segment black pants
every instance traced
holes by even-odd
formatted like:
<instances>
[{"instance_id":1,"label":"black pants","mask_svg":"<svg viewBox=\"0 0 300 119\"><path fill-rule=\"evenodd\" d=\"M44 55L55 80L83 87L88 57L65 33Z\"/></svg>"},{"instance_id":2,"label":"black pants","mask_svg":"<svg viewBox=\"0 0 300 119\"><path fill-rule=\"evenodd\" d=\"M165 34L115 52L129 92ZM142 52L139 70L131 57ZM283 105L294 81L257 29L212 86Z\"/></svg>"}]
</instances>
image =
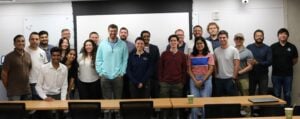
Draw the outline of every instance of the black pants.
<instances>
[{"instance_id":1,"label":"black pants","mask_svg":"<svg viewBox=\"0 0 300 119\"><path fill-rule=\"evenodd\" d=\"M89 83L85 83L85 82L78 81L78 87L79 95L80 99L101 99L101 87L100 80L97 80L97 81Z\"/></svg>"},{"instance_id":2,"label":"black pants","mask_svg":"<svg viewBox=\"0 0 300 119\"><path fill-rule=\"evenodd\" d=\"M54 116L51 110L39 110L41 111L36 111L35 116L36 117L39 119L63 119L63 111L61 110L56 110L54 114ZM61 94L56 94L58 95L47 95L47 97L51 97L55 99L56 100L60 100L61 98Z\"/></svg>"},{"instance_id":3,"label":"black pants","mask_svg":"<svg viewBox=\"0 0 300 119\"><path fill-rule=\"evenodd\" d=\"M268 90L268 74L266 73L259 73L251 72L249 75L249 95L255 95L257 84L258 86L258 94L260 95L267 94Z\"/></svg>"}]
</instances>

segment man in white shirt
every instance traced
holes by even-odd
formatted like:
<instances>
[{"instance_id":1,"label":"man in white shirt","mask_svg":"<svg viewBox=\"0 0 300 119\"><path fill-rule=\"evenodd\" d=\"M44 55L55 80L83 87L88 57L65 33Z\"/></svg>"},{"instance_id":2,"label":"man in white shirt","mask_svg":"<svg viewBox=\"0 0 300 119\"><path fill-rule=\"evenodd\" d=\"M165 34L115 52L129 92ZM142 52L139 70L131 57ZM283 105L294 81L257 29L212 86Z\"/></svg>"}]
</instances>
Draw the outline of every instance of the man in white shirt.
<instances>
[{"instance_id":1,"label":"man in white shirt","mask_svg":"<svg viewBox=\"0 0 300 119\"><path fill-rule=\"evenodd\" d=\"M25 48L25 51L29 53L31 57L32 65L32 67L30 71L29 77L29 81L31 89L32 95L32 99L35 100L39 99L39 97L35 89L35 85L36 85L39 72L42 65L48 62L46 53L45 52L45 51L40 48L39 47L40 40L39 38L39 34L37 32L33 32L30 34L29 41L30 45L29 46Z\"/></svg>"},{"instance_id":2,"label":"man in white shirt","mask_svg":"<svg viewBox=\"0 0 300 119\"><path fill-rule=\"evenodd\" d=\"M55 47L51 49L51 62L50 62L46 64L41 67L40 72L38 76L38 81L36 87L37 92L41 99L48 101L57 100L65 100L66 98L68 84L67 79L68 74L68 70L66 66L60 63L61 55L61 50L57 47Z\"/></svg>"},{"instance_id":3,"label":"man in white shirt","mask_svg":"<svg viewBox=\"0 0 300 119\"><path fill-rule=\"evenodd\" d=\"M50 51L51 55L51 62L50 62L46 64L41 67L40 72L38 76L38 81L35 88L38 94L41 99L46 101L61 100L66 100L67 91L68 85L68 79L67 81L68 75L68 70L66 66L61 63L60 64L61 54L61 49L57 47L53 47ZM39 119L47 119L52 116L51 115L51 111L39 111L37 115ZM63 115L63 111L57 111L56 115L56 119L57 118L61 119Z\"/></svg>"}]
</instances>

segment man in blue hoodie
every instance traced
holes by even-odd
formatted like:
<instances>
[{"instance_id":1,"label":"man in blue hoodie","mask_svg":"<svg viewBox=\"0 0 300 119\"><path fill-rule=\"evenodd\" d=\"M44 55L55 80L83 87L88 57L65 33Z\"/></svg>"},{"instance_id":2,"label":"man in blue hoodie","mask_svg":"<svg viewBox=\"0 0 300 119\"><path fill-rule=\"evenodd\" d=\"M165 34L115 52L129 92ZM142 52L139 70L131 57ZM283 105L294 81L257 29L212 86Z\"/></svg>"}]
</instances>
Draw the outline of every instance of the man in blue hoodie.
<instances>
[{"instance_id":1,"label":"man in blue hoodie","mask_svg":"<svg viewBox=\"0 0 300 119\"><path fill-rule=\"evenodd\" d=\"M123 80L122 78L125 73L127 65L128 53L128 49L126 43L118 38L117 36L118 32L118 28L116 24L112 24L108 26L108 29L109 37L101 42L97 50L96 61L96 70L99 75L101 78L101 83L103 98L106 99L120 99L122 95L123 84Z\"/></svg>"}]
</instances>

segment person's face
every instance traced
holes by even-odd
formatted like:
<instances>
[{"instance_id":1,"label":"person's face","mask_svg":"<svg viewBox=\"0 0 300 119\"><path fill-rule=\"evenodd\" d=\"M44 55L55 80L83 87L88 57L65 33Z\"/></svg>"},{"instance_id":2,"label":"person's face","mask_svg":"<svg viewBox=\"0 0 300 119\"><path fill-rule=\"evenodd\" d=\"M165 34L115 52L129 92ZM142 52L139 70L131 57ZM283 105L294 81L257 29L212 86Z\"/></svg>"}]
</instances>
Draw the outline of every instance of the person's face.
<instances>
[{"instance_id":1,"label":"person's face","mask_svg":"<svg viewBox=\"0 0 300 119\"><path fill-rule=\"evenodd\" d=\"M234 39L235 45L238 46L242 46L244 42L244 39L239 37L238 37Z\"/></svg>"},{"instance_id":2,"label":"person's face","mask_svg":"<svg viewBox=\"0 0 300 119\"><path fill-rule=\"evenodd\" d=\"M174 34L177 35L179 37L179 41L182 42L184 41L184 32L180 31L178 31Z\"/></svg>"},{"instance_id":3,"label":"person's face","mask_svg":"<svg viewBox=\"0 0 300 119\"><path fill-rule=\"evenodd\" d=\"M61 58L61 53L59 52L52 52L51 57L51 59L52 63L57 64L60 62Z\"/></svg>"},{"instance_id":4,"label":"person's face","mask_svg":"<svg viewBox=\"0 0 300 119\"><path fill-rule=\"evenodd\" d=\"M256 32L254 36L255 42L258 44L262 44L264 39L264 36L262 32Z\"/></svg>"},{"instance_id":5,"label":"person's face","mask_svg":"<svg viewBox=\"0 0 300 119\"><path fill-rule=\"evenodd\" d=\"M47 34L43 34L39 36L40 40L40 44L44 45L48 45L48 35Z\"/></svg>"},{"instance_id":6,"label":"person's face","mask_svg":"<svg viewBox=\"0 0 300 119\"><path fill-rule=\"evenodd\" d=\"M201 37L202 35L202 29L200 27L196 27L193 29L193 33L194 37Z\"/></svg>"},{"instance_id":7,"label":"person's face","mask_svg":"<svg viewBox=\"0 0 300 119\"><path fill-rule=\"evenodd\" d=\"M61 36L67 38L69 40L71 36L71 34L69 30L66 30L62 32Z\"/></svg>"},{"instance_id":8,"label":"person's face","mask_svg":"<svg viewBox=\"0 0 300 119\"><path fill-rule=\"evenodd\" d=\"M284 31L283 33L279 33L278 36L279 41L284 42L286 42L288 40L288 36Z\"/></svg>"},{"instance_id":9,"label":"person's face","mask_svg":"<svg viewBox=\"0 0 300 119\"><path fill-rule=\"evenodd\" d=\"M71 50L66 56L67 60L72 62L73 61L75 60L76 56L76 52L73 50Z\"/></svg>"},{"instance_id":10,"label":"person's face","mask_svg":"<svg viewBox=\"0 0 300 119\"><path fill-rule=\"evenodd\" d=\"M93 44L90 42L86 42L85 45L85 49L87 53L91 53L93 50Z\"/></svg>"},{"instance_id":11,"label":"person's face","mask_svg":"<svg viewBox=\"0 0 300 119\"><path fill-rule=\"evenodd\" d=\"M218 32L218 29L216 25L211 25L208 27L208 31L211 36L216 36Z\"/></svg>"},{"instance_id":12,"label":"person's face","mask_svg":"<svg viewBox=\"0 0 300 119\"><path fill-rule=\"evenodd\" d=\"M220 34L222 35L219 35L218 39L219 38L220 45L222 46L226 46L228 41L228 37L224 34Z\"/></svg>"},{"instance_id":13,"label":"person's face","mask_svg":"<svg viewBox=\"0 0 300 119\"><path fill-rule=\"evenodd\" d=\"M14 43L15 48L19 50L23 50L25 46L25 38L23 37L19 37L19 39L18 37Z\"/></svg>"},{"instance_id":14,"label":"person's face","mask_svg":"<svg viewBox=\"0 0 300 119\"><path fill-rule=\"evenodd\" d=\"M144 40L145 44L149 44L150 40L150 34L148 33L144 33L143 32L142 37Z\"/></svg>"},{"instance_id":15,"label":"person's face","mask_svg":"<svg viewBox=\"0 0 300 119\"><path fill-rule=\"evenodd\" d=\"M121 29L119 33L120 39L125 40L127 39L128 35L128 31L123 29L122 30Z\"/></svg>"},{"instance_id":16,"label":"person's face","mask_svg":"<svg viewBox=\"0 0 300 119\"><path fill-rule=\"evenodd\" d=\"M196 48L198 51L202 51L204 49L205 45L203 41L202 40L198 40L196 43Z\"/></svg>"},{"instance_id":17,"label":"person's face","mask_svg":"<svg viewBox=\"0 0 300 119\"><path fill-rule=\"evenodd\" d=\"M97 45L99 41L99 36L96 34L91 34L89 38L95 42Z\"/></svg>"},{"instance_id":18,"label":"person's face","mask_svg":"<svg viewBox=\"0 0 300 119\"><path fill-rule=\"evenodd\" d=\"M138 51L142 51L143 50L145 45L144 43L145 42L141 40L137 40L135 44L135 46L137 50Z\"/></svg>"},{"instance_id":19,"label":"person's face","mask_svg":"<svg viewBox=\"0 0 300 119\"><path fill-rule=\"evenodd\" d=\"M34 34L30 36L29 43L30 41L30 46L34 48L37 48L40 42L39 39L39 35Z\"/></svg>"},{"instance_id":20,"label":"person's face","mask_svg":"<svg viewBox=\"0 0 300 119\"><path fill-rule=\"evenodd\" d=\"M169 42L171 48L177 48L178 46L178 39L175 37L171 37L170 41Z\"/></svg>"},{"instance_id":21,"label":"person's face","mask_svg":"<svg viewBox=\"0 0 300 119\"><path fill-rule=\"evenodd\" d=\"M69 46L68 40L66 39L64 39L61 45L61 48L64 50L66 50Z\"/></svg>"},{"instance_id":22,"label":"person's face","mask_svg":"<svg viewBox=\"0 0 300 119\"><path fill-rule=\"evenodd\" d=\"M118 36L117 35L118 32L116 28L109 28L108 31L110 39L114 39Z\"/></svg>"}]
</instances>

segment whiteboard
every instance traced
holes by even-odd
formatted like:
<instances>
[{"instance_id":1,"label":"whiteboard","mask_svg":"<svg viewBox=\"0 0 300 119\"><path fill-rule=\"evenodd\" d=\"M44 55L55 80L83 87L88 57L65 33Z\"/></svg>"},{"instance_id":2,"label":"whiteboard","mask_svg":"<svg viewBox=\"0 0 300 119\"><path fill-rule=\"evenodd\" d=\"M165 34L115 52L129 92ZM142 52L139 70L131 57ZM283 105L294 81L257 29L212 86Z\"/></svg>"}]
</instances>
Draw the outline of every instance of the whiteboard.
<instances>
[{"instance_id":1,"label":"whiteboard","mask_svg":"<svg viewBox=\"0 0 300 119\"><path fill-rule=\"evenodd\" d=\"M34 16L29 16L24 18L24 35L25 39L28 39L31 32L35 31L38 32L42 30L44 30L48 32L49 36L49 44L51 44L55 46L57 46L60 38L61 38L61 30L65 28L71 29L70 30L72 35L70 41L71 46L74 46L73 27L73 16L71 15L38 15ZM26 42L28 46L29 43L30 42Z\"/></svg>"},{"instance_id":2,"label":"whiteboard","mask_svg":"<svg viewBox=\"0 0 300 119\"><path fill-rule=\"evenodd\" d=\"M126 27L129 31L128 40L134 42L136 37L140 36L141 31L146 30L150 31L151 34L150 43L158 46L160 51L161 52L165 50L168 43L168 37L175 32L176 29L183 29L185 32L185 40L188 41L189 29L189 15L187 11L182 13L163 13L141 14L129 14L107 15L96 15L78 16L76 17L77 25L77 49L82 48L83 42L87 39L90 32L95 31L99 33L101 41L108 38L108 32L107 27L111 24L116 24L119 28Z\"/></svg>"}]
</instances>

